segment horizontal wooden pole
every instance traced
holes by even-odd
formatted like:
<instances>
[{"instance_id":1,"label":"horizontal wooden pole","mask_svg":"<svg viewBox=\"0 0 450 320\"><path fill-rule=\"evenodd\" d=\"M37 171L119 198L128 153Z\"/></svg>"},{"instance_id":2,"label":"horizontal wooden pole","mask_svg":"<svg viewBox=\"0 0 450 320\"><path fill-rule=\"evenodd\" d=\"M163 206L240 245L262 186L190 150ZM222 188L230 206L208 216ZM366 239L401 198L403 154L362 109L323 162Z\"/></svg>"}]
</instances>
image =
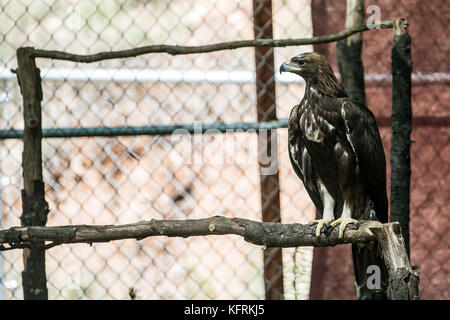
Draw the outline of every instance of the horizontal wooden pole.
<instances>
[{"instance_id":1,"label":"horizontal wooden pole","mask_svg":"<svg viewBox=\"0 0 450 320\"><path fill-rule=\"evenodd\" d=\"M371 27L364 23L363 24L347 28L335 34L314 37L310 38L288 39L266 39L244 40L218 43L214 44L198 46L160 45L152 45L125 50L117 51L104 52L88 55L83 55L75 54L59 51L53 51L30 48L32 55L36 58L44 58L62 60L85 63L90 63L104 60L120 58L128 58L151 53L167 53L173 55L204 53L225 50L229 50L247 47L281 47L307 45L334 42L360 32L371 30ZM379 29L389 28L393 28L394 21L381 21L379 25Z\"/></svg>"},{"instance_id":2,"label":"horizontal wooden pole","mask_svg":"<svg viewBox=\"0 0 450 320\"><path fill-rule=\"evenodd\" d=\"M374 221L362 221L358 228L352 225L348 226L343 238L338 237L338 228L334 228L329 234L323 234L319 237L315 236L316 225L289 224L261 222L238 218L228 218L221 216L215 216L210 218L189 220L159 220L143 221L131 224L119 225L89 225L30 227L15 227L5 230L0 230L0 250L6 250L29 247L34 243L46 241L51 243L46 245L46 249L57 245L73 243L87 243L106 242L124 239L135 239L140 240L151 236L185 237L231 234L241 236L247 242L267 247L332 246L345 243L365 242L377 239L369 229L382 224Z\"/></svg>"}]
</instances>

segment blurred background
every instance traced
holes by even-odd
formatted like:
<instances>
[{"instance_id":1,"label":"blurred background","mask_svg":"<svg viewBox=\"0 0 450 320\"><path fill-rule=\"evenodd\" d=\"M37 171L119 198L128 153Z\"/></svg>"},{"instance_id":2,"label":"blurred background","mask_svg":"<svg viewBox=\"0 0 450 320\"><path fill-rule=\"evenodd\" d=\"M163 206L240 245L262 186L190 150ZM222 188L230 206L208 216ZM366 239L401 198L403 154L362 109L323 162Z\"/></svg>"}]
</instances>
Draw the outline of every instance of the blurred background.
<instances>
[{"instance_id":1,"label":"blurred background","mask_svg":"<svg viewBox=\"0 0 450 320\"><path fill-rule=\"evenodd\" d=\"M43 139L43 161L46 199L51 205L47 225L100 224L121 224L153 219L205 218L215 215L261 220L261 213L274 199L261 197L259 165L252 152L257 149L258 140L255 133L205 135L200 141L192 138L193 153L202 155L202 163L187 161L183 149L185 137L179 135L122 137L54 138ZM264 299L268 287L275 284L274 294L286 299L355 299L350 246L315 249L307 247L283 249L273 262L263 248L249 244L237 236L211 236L185 239L154 237L139 241L125 240L90 246L86 244L62 245L46 251L47 284L50 299L129 299L129 288L135 288L138 299ZM270 117L287 118L291 108L300 101L304 91L303 80L276 75L263 83L258 83L256 73L265 67L264 58L253 47L209 53L175 56L157 54L85 64L39 59L43 90L43 128L164 125L171 124L253 122L266 117L257 112L256 104L260 94L271 93ZM254 31L253 18L257 12L271 11L262 1L223 0L155 0L15 1L2 0L0 4L0 129L23 129L22 100L16 77L10 70L17 67L16 49L23 46L85 54L157 44L200 45L226 41L251 39L266 26ZM448 185L450 149L448 34L449 5L444 1L366 1L366 5L379 5L382 20L408 19L412 38L413 76L413 108L411 206L411 262L420 272L420 295L422 299L449 299L448 260L450 193ZM345 0L272 0L270 25L274 38L296 38L335 33L345 28ZM365 31L363 51L368 106L375 113L389 163L391 98L390 58L392 43L392 29ZM282 222L305 223L315 217L315 209L288 161L287 128L277 131L279 165L276 207ZM17 139L0 140L0 221L2 229L20 225L22 177L21 161L22 141ZM21 273L23 266L21 249L0 254L0 299L22 299ZM333 43L328 45L279 48L273 50L275 71L281 63L302 52L318 50L327 56L338 73ZM240 156L218 163L212 156L224 150ZM264 271L269 263L276 279L269 281ZM275 88L267 89L271 81Z\"/></svg>"}]
</instances>

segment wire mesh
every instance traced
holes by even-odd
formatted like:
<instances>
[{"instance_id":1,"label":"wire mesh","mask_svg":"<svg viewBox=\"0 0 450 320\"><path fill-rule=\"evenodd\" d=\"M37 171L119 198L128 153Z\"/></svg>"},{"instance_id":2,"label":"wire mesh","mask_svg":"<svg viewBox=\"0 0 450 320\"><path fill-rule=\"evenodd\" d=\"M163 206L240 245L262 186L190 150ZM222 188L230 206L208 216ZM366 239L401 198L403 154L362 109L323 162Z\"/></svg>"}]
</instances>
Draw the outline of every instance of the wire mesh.
<instances>
[{"instance_id":1,"label":"wire mesh","mask_svg":"<svg viewBox=\"0 0 450 320\"><path fill-rule=\"evenodd\" d=\"M223 134L43 139L43 162L46 197L51 209L47 225L132 223L139 220L200 218L218 215L261 220L260 175L256 152L259 138L253 133ZM87 65L41 59L37 61L43 80L43 128L168 125L172 124L253 122L257 120L254 48L204 54L177 56L154 54L128 59L106 61ZM96 1L11 1L2 1L0 92L1 110L0 129L23 129L22 101L16 79L9 69L16 68L15 49L24 46L86 54L161 43L196 45L253 38L252 1L126 1L122 0ZM126 240L94 245L80 244L55 247L46 252L47 276L50 299L128 299L129 288L135 288L139 299L263 299L265 294L263 249L249 244L237 236L194 238L152 238L139 241ZM438 82L413 83L413 103L415 118L412 152L412 188L411 261L421 265L421 298L448 298L448 250L445 245L448 226L445 217L450 192L444 182L447 175L449 154L448 125L433 126L434 117L449 118L445 105L448 69L445 52L449 47L444 38L427 36L426 22L434 19L433 35L444 29L445 13L430 5L413 8L411 0L395 2L379 1L383 20L404 17L410 19L415 73L443 74ZM284 299L308 299L312 267L325 269L320 298L354 298L353 279L349 247L327 248L329 255L323 266L313 263L313 248L283 249ZM390 30L365 33L364 61L369 83L367 90L368 103L379 119L390 117L390 85L386 77L390 71ZM315 209L291 167L287 154L287 129L278 129L277 133L281 221L305 223L315 215ZM21 169L21 140L2 140L0 152L2 229L20 225L22 176ZM272 3L274 38L312 37L311 1L285 0ZM0 259L0 299L19 299L23 297L21 288L22 254L18 251L2 252ZM277 118L285 118L304 93L302 81L291 82L275 78ZM344 28L345 1L325 1L330 14L330 34ZM275 68L293 55L312 50L311 46L275 49ZM382 127L381 132L387 156L389 152L390 128ZM440 47L432 57L426 47Z\"/></svg>"}]
</instances>

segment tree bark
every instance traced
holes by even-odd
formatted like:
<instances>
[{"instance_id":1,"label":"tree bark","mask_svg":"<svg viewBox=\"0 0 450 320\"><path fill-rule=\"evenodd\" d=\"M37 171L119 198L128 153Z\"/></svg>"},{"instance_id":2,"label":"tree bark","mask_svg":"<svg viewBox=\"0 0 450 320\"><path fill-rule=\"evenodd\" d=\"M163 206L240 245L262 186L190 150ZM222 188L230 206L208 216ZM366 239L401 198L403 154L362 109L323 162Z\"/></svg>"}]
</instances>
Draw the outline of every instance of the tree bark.
<instances>
[{"instance_id":1,"label":"tree bark","mask_svg":"<svg viewBox=\"0 0 450 320\"><path fill-rule=\"evenodd\" d=\"M357 33L338 41L336 47L338 65L341 76L341 82L348 96L352 99L366 106L364 76L364 67L361 58L363 35L362 33ZM347 0L346 9L346 28L350 28L364 23L364 0Z\"/></svg>"},{"instance_id":2,"label":"tree bark","mask_svg":"<svg viewBox=\"0 0 450 320\"><path fill-rule=\"evenodd\" d=\"M119 225L92 225L54 226L49 227L43 226L14 227L6 230L0 230L0 250L14 249L27 247L36 242L51 242L46 249L62 244L107 242L115 240L128 239L141 240L148 237L155 236L183 237L232 234L240 236L250 243L266 247L286 247L309 246L319 247L332 246L340 244L371 241L377 239L368 228L382 225L376 221L362 221L358 227L348 224L343 238L338 238L338 228L334 228L329 234L321 234L318 238L315 234L316 226L307 224L288 224L254 221L241 218L228 218L220 216L215 216L210 218L181 220L159 220L143 221L131 224Z\"/></svg>"},{"instance_id":3,"label":"tree bark","mask_svg":"<svg viewBox=\"0 0 450 320\"><path fill-rule=\"evenodd\" d=\"M391 156L391 181L390 204L390 221L398 221L400 224L407 252L409 257L410 251L410 234L409 230L410 210L410 179L411 173L410 154L412 122L411 93L411 75L412 69L411 46L411 38L408 32L408 23L406 19L401 19L395 22L394 29L394 36L391 60L392 66L392 125L391 148L390 152Z\"/></svg>"},{"instance_id":4,"label":"tree bark","mask_svg":"<svg viewBox=\"0 0 450 320\"><path fill-rule=\"evenodd\" d=\"M408 254L406 250L405 241L403 238L400 225L397 223L391 223L383 225L368 227L375 235L382 248L384 260L387 268L388 268L389 279L390 297L391 300L418 300L419 298L418 286L419 280L419 275L412 270L409 260Z\"/></svg>"}]
</instances>

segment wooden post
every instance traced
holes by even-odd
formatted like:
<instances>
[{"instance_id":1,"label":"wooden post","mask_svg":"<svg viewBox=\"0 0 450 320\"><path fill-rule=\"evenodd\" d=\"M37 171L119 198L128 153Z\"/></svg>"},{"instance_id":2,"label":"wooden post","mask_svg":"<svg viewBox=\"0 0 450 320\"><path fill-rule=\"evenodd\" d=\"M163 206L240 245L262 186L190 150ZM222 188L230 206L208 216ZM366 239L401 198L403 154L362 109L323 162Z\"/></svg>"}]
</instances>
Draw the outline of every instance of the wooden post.
<instances>
[{"instance_id":1,"label":"wooden post","mask_svg":"<svg viewBox=\"0 0 450 320\"><path fill-rule=\"evenodd\" d=\"M324 300L327 280L326 274L328 270L327 261L329 258L333 259L333 255L336 252L331 252L330 248L326 247L313 247L313 255L311 275L309 298L311 300ZM332 26L330 22L330 12L333 8L329 0L312 0L311 5L311 14L312 20L313 36L318 36L330 34L332 33ZM313 51L324 55L330 62L330 49L331 43L313 44ZM322 217L316 208L316 219L320 219Z\"/></svg>"},{"instance_id":2,"label":"wooden post","mask_svg":"<svg viewBox=\"0 0 450 320\"><path fill-rule=\"evenodd\" d=\"M262 216L263 222L280 222L280 208L279 187L278 164L278 154L276 130L267 130L267 132L259 133L259 151L260 173ZM275 87L275 79L273 47L257 47L255 51L256 85L257 107L257 121L263 121L276 120ZM282 248L266 248L264 251L264 264L265 298L268 300L276 300L283 299L283 275L282 252ZM273 38L272 19L272 11L271 0L253 0L254 28L254 33L255 39L260 39Z\"/></svg>"},{"instance_id":3,"label":"wooden post","mask_svg":"<svg viewBox=\"0 0 450 320\"><path fill-rule=\"evenodd\" d=\"M47 220L48 206L47 202L45 201L44 186L42 175L42 160L41 139L42 135L41 122L41 109L42 91L40 79L40 71L36 67L34 58L31 54L30 48L19 48L17 51L18 67L17 74L23 99L24 127L24 131L23 142L24 146L22 164L23 168L24 188L22 191L22 202L23 212L21 218L22 226L44 226ZM48 299L48 294L46 284L44 242L32 244L32 248L25 248L23 252L24 270L22 273L22 281L24 296L24 300L39 300Z\"/></svg>"},{"instance_id":4,"label":"wooden post","mask_svg":"<svg viewBox=\"0 0 450 320\"><path fill-rule=\"evenodd\" d=\"M313 37L331 34L333 30L331 29L333 28L330 15L332 14L333 4L328 0L312 0L311 5L312 31ZM314 44L313 47L314 52L317 52L325 56L329 62L330 53L330 49L331 43L324 43L320 44Z\"/></svg>"},{"instance_id":5,"label":"wooden post","mask_svg":"<svg viewBox=\"0 0 450 320\"><path fill-rule=\"evenodd\" d=\"M393 31L394 35L392 53L391 57L392 77L392 126L391 147L390 151L391 159L390 221L399 221L407 252L409 257L410 251L410 234L409 230L410 210L410 178L411 174L410 159L410 153L412 122L411 93L411 75L412 69L411 46L411 39L408 33L408 22L404 19L395 20Z\"/></svg>"},{"instance_id":6,"label":"wooden post","mask_svg":"<svg viewBox=\"0 0 450 320\"><path fill-rule=\"evenodd\" d=\"M341 75L341 81L344 88L349 97L354 100L366 105L365 95L364 72L364 67L361 59L362 45L363 40L362 33L357 33L337 42L336 49L339 70ZM347 0L346 5L346 15L345 28L350 27L364 23L364 0Z\"/></svg>"},{"instance_id":7,"label":"wooden post","mask_svg":"<svg viewBox=\"0 0 450 320\"><path fill-rule=\"evenodd\" d=\"M399 223L395 222L374 227L369 227L370 231L377 237L378 242L382 248L384 261L388 270L389 278L389 290L390 300L419 300L419 292L418 288L419 282L419 275L413 271L411 266Z\"/></svg>"}]
</instances>

